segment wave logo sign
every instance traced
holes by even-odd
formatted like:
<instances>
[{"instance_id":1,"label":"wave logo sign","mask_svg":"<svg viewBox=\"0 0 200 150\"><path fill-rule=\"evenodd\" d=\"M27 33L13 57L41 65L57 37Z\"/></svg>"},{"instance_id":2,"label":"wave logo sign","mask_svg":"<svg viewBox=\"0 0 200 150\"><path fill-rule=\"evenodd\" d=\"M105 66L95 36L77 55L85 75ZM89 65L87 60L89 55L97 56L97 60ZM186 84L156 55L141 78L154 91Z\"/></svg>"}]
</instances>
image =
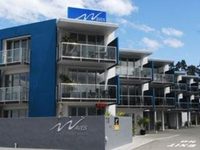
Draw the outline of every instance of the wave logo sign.
<instances>
[{"instance_id":1,"label":"wave logo sign","mask_svg":"<svg viewBox=\"0 0 200 150\"><path fill-rule=\"evenodd\" d=\"M78 120L77 121L73 121L72 119L63 123L60 122L56 124L48 130L57 130L55 131L60 132L65 128L68 130L72 130L83 131L87 130L88 126L87 128L87 125L80 125L80 121L81 123L85 118L86 117L82 117Z\"/></svg>"},{"instance_id":2,"label":"wave logo sign","mask_svg":"<svg viewBox=\"0 0 200 150\"><path fill-rule=\"evenodd\" d=\"M78 8L68 7L68 18L82 20L96 21L101 22L106 22L106 12L93 10L83 9Z\"/></svg>"}]
</instances>

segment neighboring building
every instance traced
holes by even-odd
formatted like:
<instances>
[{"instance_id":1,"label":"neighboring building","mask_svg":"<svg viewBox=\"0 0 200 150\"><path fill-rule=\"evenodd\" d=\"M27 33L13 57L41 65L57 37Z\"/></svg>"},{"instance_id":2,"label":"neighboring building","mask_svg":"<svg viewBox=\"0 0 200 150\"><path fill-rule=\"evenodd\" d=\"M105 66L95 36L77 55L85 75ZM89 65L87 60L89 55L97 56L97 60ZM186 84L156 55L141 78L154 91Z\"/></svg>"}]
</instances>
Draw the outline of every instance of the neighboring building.
<instances>
[{"instance_id":1,"label":"neighboring building","mask_svg":"<svg viewBox=\"0 0 200 150\"><path fill-rule=\"evenodd\" d=\"M162 125L162 131L166 128L178 128L190 122L197 125L199 121L200 102L200 76L190 76L183 72L174 72L170 67L173 61L153 59L148 59L152 52L141 51L137 51L129 49L118 49L118 39L115 35L118 25L106 22L91 21L72 19L56 19L46 21L30 24L0 30L0 87L0 116L5 118L16 117L73 116L104 115L106 111L114 115L118 112L124 112L133 117L133 127L137 126L137 122L139 118L144 117L150 118L149 130L154 130L159 121Z\"/></svg>"},{"instance_id":2,"label":"neighboring building","mask_svg":"<svg viewBox=\"0 0 200 150\"><path fill-rule=\"evenodd\" d=\"M136 127L137 123L138 117L143 117L143 114L146 109L151 109L153 105L152 104L152 95L148 94L145 94L145 91L149 90L149 83L151 82L152 78L152 71L151 67L145 67L146 64L148 64L148 57L151 53L149 52L120 49L119 60L120 58L119 65L117 68L117 74L119 75L120 81L120 97L119 104L117 107L117 111L120 112L124 112L129 115L132 116L133 126Z\"/></svg>"}]
</instances>

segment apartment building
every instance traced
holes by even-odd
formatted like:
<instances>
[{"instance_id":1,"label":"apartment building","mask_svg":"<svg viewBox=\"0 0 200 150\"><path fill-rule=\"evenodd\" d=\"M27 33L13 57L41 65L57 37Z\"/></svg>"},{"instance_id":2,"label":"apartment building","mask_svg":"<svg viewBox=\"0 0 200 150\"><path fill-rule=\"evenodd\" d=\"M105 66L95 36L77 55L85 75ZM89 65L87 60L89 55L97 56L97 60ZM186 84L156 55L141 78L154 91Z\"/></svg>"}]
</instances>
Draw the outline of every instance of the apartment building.
<instances>
[{"instance_id":1,"label":"apartment building","mask_svg":"<svg viewBox=\"0 0 200 150\"><path fill-rule=\"evenodd\" d=\"M176 71L175 74L175 85L172 86L172 90L175 96L176 100L176 109L178 117L179 117L177 121L178 122L177 127L178 128L181 126L189 126L192 124L193 124L197 125L199 121L198 119L199 115L199 111L200 107L199 102L199 78L198 76L190 75L186 75L188 74L184 71Z\"/></svg>"},{"instance_id":2,"label":"apartment building","mask_svg":"<svg viewBox=\"0 0 200 150\"><path fill-rule=\"evenodd\" d=\"M117 111L120 112L124 112L129 115L132 116L133 126L137 126L137 121L139 117L143 117L143 112L144 114L145 109L151 109L152 107L152 95L145 94L145 93L149 88L149 83L151 82L152 78L152 69L149 67L145 67L146 64L148 64L148 56L152 53L143 51L137 51L125 49L120 49L119 58L119 66L117 66L117 73L119 76L120 82L120 99L117 107Z\"/></svg>"},{"instance_id":3,"label":"apartment building","mask_svg":"<svg viewBox=\"0 0 200 150\"><path fill-rule=\"evenodd\" d=\"M52 20L1 30L1 62L0 66L1 72L1 117L23 117L28 116L32 117L51 116L60 116L77 115L81 116L88 115L102 115L105 111L105 107L117 102L117 88L115 74L108 74L109 69L117 64L118 58L118 41L114 34L118 26L110 23L82 21L69 19ZM95 108L99 104L104 108Z\"/></svg>"},{"instance_id":4,"label":"apartment building","mask_svg":"<svg viewBox=\"0 0 200 150\"><path fill-rule=\"evenodd\" d=\"M87 17L80 20L80 18L66 18L49 20L10 28L0 30L0 107L0 116L5 118L16 117L73 116L104 115L107 110L112 115L116 115L117 112L124 112L133 117L133 126L137 126L137 122L139 118L144 117L150 118L149 130L154 130L158 121L162 123L161 129L172 128L179 128L187 123L189 126L191 122L197 125L200 121L199 116L200 106L199 102L200 96L200 77L188 75L184 72L175 72L170 67L174 62L169 60L151 59L148 57L153 53L141 50L125 49L118 49L118 38L114 35L119 25L107 22L105 18L98 18L92 17L89 21Z\"/></svg>"}]
</instances>

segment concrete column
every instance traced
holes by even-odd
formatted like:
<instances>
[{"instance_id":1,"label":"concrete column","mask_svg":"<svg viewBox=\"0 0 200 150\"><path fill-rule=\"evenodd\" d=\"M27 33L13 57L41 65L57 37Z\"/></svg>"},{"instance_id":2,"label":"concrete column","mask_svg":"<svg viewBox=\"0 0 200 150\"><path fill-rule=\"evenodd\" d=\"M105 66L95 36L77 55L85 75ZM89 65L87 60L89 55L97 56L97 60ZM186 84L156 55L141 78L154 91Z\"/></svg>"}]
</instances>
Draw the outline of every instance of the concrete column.
<instances>
[{"instance_id":1,"label":"concrete column","mask_svg":"<svg viewBox=\"0 0 200 150\"><path fill-rule=\"evenodd\" d=\"M188 110L187 115L187 124L189 128L190 124L190 122L189 124L190 120L189 117L190 119L190 112Z\"/></svg>"},{"instance_id":2,"label":"concrete column","mask_svg":"<svg viewBox=\"0 0 200 150\"><path fill-rule=\"evenodd\" d=\"M164 111L162 111L162 131L166 130L165 129L165 117L164 119L165 115L164 117Z\"/></svg>"},{"instance_id":3,"label":"concrete column","mask_svg":"<svg viewBox=\"0 0 200 150\"><path fill-rule=\"evenodd\" d=\"M197 127L198 124L198 114L195 114L195 123Z\"/></svg>"},{"instance_id":4,"label":"concrete column","mask_svg":"<svg viewBox=\"0 0 200 150\"><path fill-rule=\"evenodd\" d=\"M150 121L148 124L148 131L150 131ZM148 119L151 120L150 117L150 112L148 112Z\"/></svg>"},{"instance_id":5,"label":"concrete column","mask_svg":"<svg viewBox=\"0 0 200 150\"><path fill-rule=\"evenodd\" d=\"M179 129L179 113L177 111L176 116L176 129Z\"/></svg>"},{"instance_id":6,"label":"concrete column","mask_svg":"<svg viewBox=\"0 0 200 150\"><path fill-rule=\"evenodd\" d=\"M154 129L156 132L156 127L157 117L157 113L155 109L154 112Z\"/></svg>"}]
</instances>

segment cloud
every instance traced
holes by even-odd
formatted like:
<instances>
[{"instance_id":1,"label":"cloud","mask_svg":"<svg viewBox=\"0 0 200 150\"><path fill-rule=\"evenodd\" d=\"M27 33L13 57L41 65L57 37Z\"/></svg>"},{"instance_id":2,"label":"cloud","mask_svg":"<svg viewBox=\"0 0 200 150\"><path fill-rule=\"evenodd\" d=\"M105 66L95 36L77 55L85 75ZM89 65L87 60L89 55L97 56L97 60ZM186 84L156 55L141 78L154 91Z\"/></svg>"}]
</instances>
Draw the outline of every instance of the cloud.
<instances>
[{"instance_id":1,"label":"cloud","mask_svg":"<svg viewBox=\"0 0 200 150\"><path fill-rule=\"evenodd\" d=\"M161 30L163 34L170 36L182 37L183 36L183 32L179 30L172 28L162 28Z\"/></svg>"},{"instance_id":2,"label":"cloud","mask_svg":"<svg viewBox=\"0 0 200 150\"><path fill-rule=\"evenodd\" d=\"M135 29L137 29L141 31L146 32L146 33L155 31L155 29L147 25L143 24L130 23L131 27Z\"/></svg>"},{"instance_id":3,"label":"cloud","mask_svg":"<svg viewBox=\"0 0 200 150\"><path fill-rule=\"evenodd\" d=\"M142 39L142 42L145 46L146 49L153 50L157 50L161 45L158 41L145 37Z\"/></svg>"},{"instance_id":4,"label":"cloud","mask_svg":"<svg viewBox=\"0 0 200 150\"><path fill-rule=\"evenodd\" d=\"M168 46L174 48L179 48L184 46L184 43L181 41L177 39L173 38L169 38L165 40L164 39L163 43Z\"/></svg>"},{"instance_id":5,"label":"cloud","mask_svg":"<svg viewBox=\"0 0 200 150\"><path fill-rule=\"evenodd\" d=\"M101 9L106 11L112 15L119 16L124 16L129 15L133 12L138 11L138 7L134 5L132 1L130 0L100 0L102 1L96 0L45 0L0 0L0 18L1 18L21 23L24 23L47 19L65 17L67 12L66 10L68 6L74 7L85 8L97 9Z\"/></svg>"},{"instance_id":6,"label":"cloud","mask_svg":"<svg viewBox=\"0 0 200 150\"><path fill-rule=\"evenodd\" d=\"M117 23L121 24L126 25L134 29L142 31L147 33L151 32L156 31L155 29L147 25L143 24L135 23L130 21L123 18L118 18L117 21Z\"/></svg>"},{"instance_id":7,"label":"cloud","mask_svg":"<svg viewBox=\"0 0 200 150\"><path fill-rule=\"evenodd\" d=\"M94 1L94 5L91 6L90 3L91 5L91 0L85 0L87 1L86 5L89 4L90 7L94 6L99 9L99 8L103 8L101 9L105 10L112 15L121 16L125 16L129 15L133 12L137 12L139 8L133 4L132 0L96 0Z\"/></svg>"}]
</instances>

